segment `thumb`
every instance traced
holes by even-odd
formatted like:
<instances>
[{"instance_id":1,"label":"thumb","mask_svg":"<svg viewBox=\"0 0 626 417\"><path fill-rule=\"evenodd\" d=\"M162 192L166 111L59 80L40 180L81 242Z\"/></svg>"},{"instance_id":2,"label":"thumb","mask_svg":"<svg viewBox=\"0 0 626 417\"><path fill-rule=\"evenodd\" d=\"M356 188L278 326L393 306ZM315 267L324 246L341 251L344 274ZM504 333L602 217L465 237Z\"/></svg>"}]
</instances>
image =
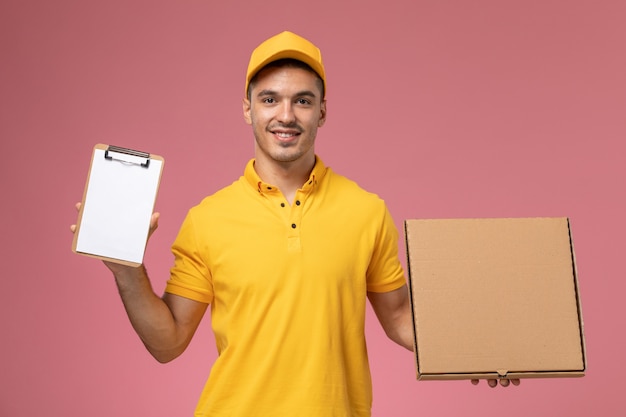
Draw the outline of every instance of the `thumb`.
<instances>
[{"instance_id":1,"label":"thumb","mask_svg":"<svg viewBox=\"0 0 626 417\"><path fill-rule=\"evenodd\" d=\"M158 227L158 222L160 217L160 213L156 212L154 213L153 213L151 217L150 224L149 236L151 236Z\"/></svg>"}]
</instances>

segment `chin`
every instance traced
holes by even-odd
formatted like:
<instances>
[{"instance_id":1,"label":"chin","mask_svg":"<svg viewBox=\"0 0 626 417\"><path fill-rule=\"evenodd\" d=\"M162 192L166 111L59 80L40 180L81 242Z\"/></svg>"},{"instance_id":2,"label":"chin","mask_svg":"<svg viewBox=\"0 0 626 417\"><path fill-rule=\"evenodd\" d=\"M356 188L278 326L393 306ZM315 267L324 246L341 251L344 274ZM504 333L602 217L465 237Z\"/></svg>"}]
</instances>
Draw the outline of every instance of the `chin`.
<instances>
[{"instance_id":1,"label":"chin","mask_svg":"<svg viewBox=\"0 0 626 417\"><path fill-rule=\"evenodd\" d=\"M290 155L281 154L277 155L270 155L272 159L278 162L285 163L290 162L294 162L300 159L302 156L301 154L295 155Z\"/></svg>"}]
</instances>

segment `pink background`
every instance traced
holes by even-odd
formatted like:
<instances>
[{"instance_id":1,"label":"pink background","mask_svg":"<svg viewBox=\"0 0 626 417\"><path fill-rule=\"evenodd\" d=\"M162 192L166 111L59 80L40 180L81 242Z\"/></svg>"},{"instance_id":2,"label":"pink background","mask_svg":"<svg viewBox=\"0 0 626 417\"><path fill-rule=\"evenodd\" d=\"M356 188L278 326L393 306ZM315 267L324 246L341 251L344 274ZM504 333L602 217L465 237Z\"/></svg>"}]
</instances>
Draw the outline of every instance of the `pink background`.
<instances>
[{"instance_id":1,"label":"pink background","mask_svg":"<svg viewBox=\"0 0 626 417\"><path fill-rule=\"evenodd\" d=\"M589 364L585 378L528 380L519 387L493 390L464 381L416 382L412 354L387 341L370 311L367 327L375 392L374 417L419 415L600 416L625 415L623 375L626 371L624 324L624 199L626 115L626 2L620 0L340 1L293 2L277 1L40 1L2 0L0 7L0 161L3 299L0 305L0 416L190 416L216 353L207 316L187 353L171 364L159 365L147 354L128 323L110 273L97 261L71 253L70 224L76 220L73 204L81 198L93 144L103 142L162 154L167 161L156 208L162 213L160 227L150 243L146 260L157 293L162 291L171 261L170 245L188 208L238 177L253 151L253 137L240 112L247 57L256 43L287 28L310 38L322 48L328 74L328 123L319 133L317 150L326 163L386 200L399 228L405 218L567 216L571 218L579 270Z\"/></svg>"}]
</instances>

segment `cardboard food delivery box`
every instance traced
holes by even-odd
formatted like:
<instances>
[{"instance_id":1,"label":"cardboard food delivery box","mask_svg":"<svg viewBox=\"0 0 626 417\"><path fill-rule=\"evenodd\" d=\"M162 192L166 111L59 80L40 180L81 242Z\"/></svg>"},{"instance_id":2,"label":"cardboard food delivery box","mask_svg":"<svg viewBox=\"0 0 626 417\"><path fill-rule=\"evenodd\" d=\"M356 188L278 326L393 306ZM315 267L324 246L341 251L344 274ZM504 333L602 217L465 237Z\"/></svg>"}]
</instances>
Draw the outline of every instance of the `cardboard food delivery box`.
<instances>
[{"instance_id":1,"label":"cardboard food delivery box","mask_svg":"<svg viewBox=\"0 0 626 417\"><path fill-rule=\"evenodd\" d=\"M584 376L586 359L582 316L569 218L495 218L490 219L418 219L405 221L410 291L414 322L417 375L418 380L449 379L559 377Z\"/></svg>"}]
</instances>

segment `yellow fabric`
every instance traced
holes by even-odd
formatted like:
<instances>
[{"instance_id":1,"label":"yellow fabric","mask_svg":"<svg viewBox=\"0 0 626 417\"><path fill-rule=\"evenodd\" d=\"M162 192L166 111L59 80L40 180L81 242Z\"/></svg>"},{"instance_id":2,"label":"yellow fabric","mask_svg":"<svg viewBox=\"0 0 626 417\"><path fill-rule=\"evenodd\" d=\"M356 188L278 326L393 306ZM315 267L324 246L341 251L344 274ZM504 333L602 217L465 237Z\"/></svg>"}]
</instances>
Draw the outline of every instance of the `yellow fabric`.
<instances>
[{"instance_id":1,"label":"yellow fabric","mask_svg":"<svg viewBox=\"0 0 626 417\"><path fill-rule=\"evenodd\" d=\"M306 39L289 31L285 31L266 40L262 43L252 52L248 66L245 87L245 96L247 96L249 84L253 77L264 67L270 63L281 59L290 58L298 60L307 64L320 76L324 85L324 90L326 90L326 82L325 71L320 50L316 46Z\"/></svg>"},{"instance_id":2,"label":"yellow fabric","mask_svg":"<svg viewBox=\"0 0 626 417\"><path fill-rule=\"evenodd\" d=\"M335 173L318 159L309 181L298 191L293 206L289 205L277 188L261 181L250 162L239 180L204 200L190 211L173 246L176 261L166 288L167 292L211 304L211 318L219 353L197 407L196 416L229 417L356 417L371 416L371 383L364 334L366 291L385 292L399 288L406 282L397 254L398 233L383 201L373 194L365 192L353 182Z\"/></svg>"}]
</instances>

